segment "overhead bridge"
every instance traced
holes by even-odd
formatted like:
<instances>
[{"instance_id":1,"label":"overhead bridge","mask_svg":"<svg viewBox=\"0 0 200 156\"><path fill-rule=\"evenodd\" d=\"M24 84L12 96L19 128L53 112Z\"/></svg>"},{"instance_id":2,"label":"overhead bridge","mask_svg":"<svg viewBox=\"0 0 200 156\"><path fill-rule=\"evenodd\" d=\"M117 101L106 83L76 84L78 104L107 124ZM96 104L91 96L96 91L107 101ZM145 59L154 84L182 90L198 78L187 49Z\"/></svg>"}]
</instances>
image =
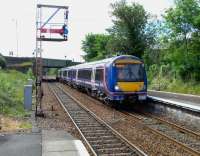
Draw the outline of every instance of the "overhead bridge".
<instances>
[{"instance_id":1,"label":"overhead bridge","mask_svg":"<svg viewBox=\"0 0 200 156\"><path fill-rule=\"evenodd\" d=\"M74 62L71 60L65 60L55 59L51 59L43 58L43 68L61 68L74 65L79 64L81 63L79 62Z\"/></svg>"},{"instance_id":2,"label":"overhead bridge","mask_svg":"<svg viewBox=\"0 0 200 156\"><path fill-rule=\"evenodd\" d=\"M31 67L33 67L34 70L35 68L35 58L33 57L15 57L5 56L6 61L7 63L7 67L13 68L17 70L19 68L27 68L27 69ZM80 62L73 62L72 60L56 59L43 58L42 60L43 68L61 68L74 65L80 64Z\"/></svg>"}]
</instances>

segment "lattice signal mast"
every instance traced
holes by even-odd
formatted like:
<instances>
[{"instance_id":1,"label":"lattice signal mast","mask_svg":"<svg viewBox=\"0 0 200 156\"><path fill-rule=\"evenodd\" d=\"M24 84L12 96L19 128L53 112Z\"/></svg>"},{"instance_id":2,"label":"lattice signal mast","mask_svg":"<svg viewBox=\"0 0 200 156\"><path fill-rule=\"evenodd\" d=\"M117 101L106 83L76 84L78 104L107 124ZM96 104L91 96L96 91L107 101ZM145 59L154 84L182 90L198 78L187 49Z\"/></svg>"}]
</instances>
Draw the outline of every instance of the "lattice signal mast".
<instances>
[{"instance_id":1,"label":"lattice signal mast","mask_svg":"<svg viewBox=\"0 0 200 156\"><path fill-rule=\"evenodd\" d=\"M42 43L43 41L54 42L60 42L67 41L68 35L68 6L47 5L41 4L37 4L36 17L36 47L35 52L36 60L35 58L36 66L36 115L43 115L42 107L42 103L41 102L43 93L42 88L42 80L43 74L42 69L43 65L42 60ZM46 12L51 13L51 15L46 19L43 18L43 14ZM58 18L57 15L60 14L62 18Z\"/></svg>"}]
</instances>

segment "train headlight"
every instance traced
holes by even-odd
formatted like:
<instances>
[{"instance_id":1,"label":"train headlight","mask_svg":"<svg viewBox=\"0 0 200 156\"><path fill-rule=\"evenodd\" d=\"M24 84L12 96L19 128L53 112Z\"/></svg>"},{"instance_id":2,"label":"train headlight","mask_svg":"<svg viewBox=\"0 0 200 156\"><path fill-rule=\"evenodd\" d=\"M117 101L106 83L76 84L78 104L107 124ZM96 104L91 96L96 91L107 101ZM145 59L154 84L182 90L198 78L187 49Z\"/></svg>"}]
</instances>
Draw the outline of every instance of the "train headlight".
<instances>
[{"instance_id":1,"label":"train headlight","mask_svg":"<svg viewBox=\"0 0 200 156\"><path fill-rule=\"evenodd\" d=\"M115 85L114 89L115 87L115 91L119 91L120 89L118 85Z\"/></svg>"}]
</instances>

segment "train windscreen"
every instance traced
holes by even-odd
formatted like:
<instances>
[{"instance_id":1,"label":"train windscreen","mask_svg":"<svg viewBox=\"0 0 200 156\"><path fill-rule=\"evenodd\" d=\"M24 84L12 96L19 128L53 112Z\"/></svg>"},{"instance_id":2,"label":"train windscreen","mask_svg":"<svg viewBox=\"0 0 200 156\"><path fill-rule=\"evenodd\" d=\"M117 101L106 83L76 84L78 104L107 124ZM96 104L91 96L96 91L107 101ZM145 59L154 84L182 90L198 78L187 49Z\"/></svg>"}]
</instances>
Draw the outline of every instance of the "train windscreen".
<instances>
[{"instance_id":1,"label":"train windscreen","mask_svg":"<svg viewBox=\"0 0 200 156\"><path fill-rule=\"evenodd\" d=\"M117 81L122 82L139 82L144 81L144 69L143 64L118 64L116 65L117 69Z\"/></svg>"}]
</instances>

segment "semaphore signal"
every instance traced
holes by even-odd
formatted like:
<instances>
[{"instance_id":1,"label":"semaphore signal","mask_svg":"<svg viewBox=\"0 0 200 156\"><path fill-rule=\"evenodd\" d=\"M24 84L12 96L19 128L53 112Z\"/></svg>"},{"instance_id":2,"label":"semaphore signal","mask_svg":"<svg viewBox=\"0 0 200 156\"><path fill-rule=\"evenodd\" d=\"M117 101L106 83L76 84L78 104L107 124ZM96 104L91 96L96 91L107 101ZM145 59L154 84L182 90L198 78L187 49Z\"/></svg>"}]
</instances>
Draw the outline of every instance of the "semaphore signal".
<instances>
[{"instance_id":1,"label":"semaphore signal","mask_svg":"<svg viewBox=\"0 0 200 156\"><path fill-rule=\"evenodd\" d=\"M36 60L35 58L36 64L36 109L36 113L35 111L36 116L41 115L43 116L41 101L43 95L42 86L42 77L43 73L42 66L43 68L42 57L42 43L43 41L54 42L60 42L67 41L68 39L68 6L49 5L41 4L37 4L36 19L36 45L35 54ZM43 21L43 13L47 10L52 13L47 19ZM58 19L58 18L55 20L60 22L55 22L51 23L52 19L56 19L55 15L60 14L58 13L63 14L63 19Z\"/></svg>"}]
</instances>

